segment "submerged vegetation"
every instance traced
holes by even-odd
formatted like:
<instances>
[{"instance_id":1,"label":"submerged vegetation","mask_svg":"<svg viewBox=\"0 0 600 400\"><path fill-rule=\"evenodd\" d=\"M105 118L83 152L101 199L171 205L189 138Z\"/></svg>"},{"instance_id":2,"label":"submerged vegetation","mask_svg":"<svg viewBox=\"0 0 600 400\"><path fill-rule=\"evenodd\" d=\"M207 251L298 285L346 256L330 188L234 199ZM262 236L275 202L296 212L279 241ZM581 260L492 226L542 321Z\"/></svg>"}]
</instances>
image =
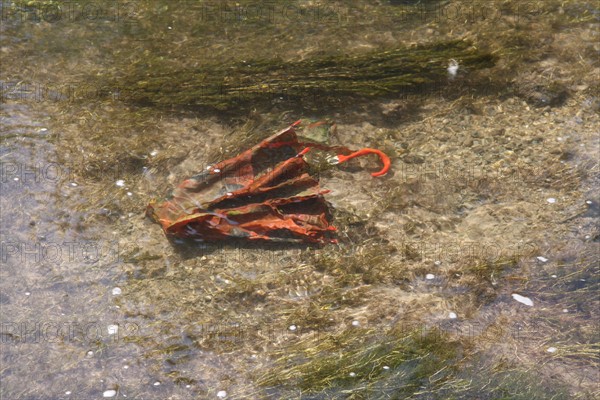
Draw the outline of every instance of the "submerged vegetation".
<instances>
[{"instance_id":1,"label":"submerged vegetation","mask_svg":"<svg viewBox=\"0 0 600 400\"><path fill-rule=\"evenodd\" d=\"M228 65L207 65L194 69L187 68L179 71L168 68L160 71L160 64L150 67L145 63L136 65L136 69L106 86L124 88L123 98L136 104L167 107L176 106L202 106L224 109L251 105L256 106L258 102L294 101L325 104L332 100L338 102L344 96L364 97L405 95L443 84L448 80L448 67L451 60L460 60L461 66L473 72L494 66L495 56L479 51L472 44L465 41L452 41L353 55L320 56L298 61L268 60L250 60Z\"/></svg>"},{"instance_id":2,"label":"submerged vegetation","mask_svg":"<svg viewBox=\"0 0 600 400\"><path fill-rule=\"evenodd\" d=\"M428 332L402 327L380 332L357 327L338 334L326 335L315 340L300 341L296 346L281 353L274 366L258 379L259 384L269 387L286 386L291 389L296 387L307 393L324 391L334 398L355 398L375 392L382 397L388 395L397 398L404 398L424 390L431 390L442 385L452 373L459 369L459 343L445 338L443 334L434 329ZM301 363L289 362L298 359L311 361ZM342 393L335 395L340 388Z\"/></svg>"}]
</instances>

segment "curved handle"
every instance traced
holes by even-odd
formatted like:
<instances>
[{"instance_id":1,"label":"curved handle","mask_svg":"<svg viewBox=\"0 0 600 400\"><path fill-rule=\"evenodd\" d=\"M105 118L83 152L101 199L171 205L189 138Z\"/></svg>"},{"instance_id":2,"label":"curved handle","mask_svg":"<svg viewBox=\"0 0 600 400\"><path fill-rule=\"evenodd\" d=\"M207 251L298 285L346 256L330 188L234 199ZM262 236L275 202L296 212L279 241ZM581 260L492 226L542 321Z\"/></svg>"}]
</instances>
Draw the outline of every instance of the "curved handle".
<instances>
[{"instance_id":1,"label":"curved handle","mask_svg":"<svg viewBox=\"0 0 600 400\"><path fill-rule=\"evenodd\" d=\"M338 164L346 161L353 158L365 155L372 154L377 154L383 164L383 168L377 172L371 173L372 177L377 177L385 175L388 172L391 165L391 161L387 155L378 149L365 148L348 155L338 155L337 158Z\"/></svg>"}]
</instances>

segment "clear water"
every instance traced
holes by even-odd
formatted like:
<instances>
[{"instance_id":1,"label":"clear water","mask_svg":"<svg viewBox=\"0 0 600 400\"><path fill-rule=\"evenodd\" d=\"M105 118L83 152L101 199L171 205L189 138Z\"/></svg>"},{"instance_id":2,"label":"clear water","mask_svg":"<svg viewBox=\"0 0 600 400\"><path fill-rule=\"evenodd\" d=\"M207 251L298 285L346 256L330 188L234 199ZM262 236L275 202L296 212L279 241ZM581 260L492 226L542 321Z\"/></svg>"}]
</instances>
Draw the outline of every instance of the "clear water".
<instances>
[{"instance_id":1,"label":"clear water","mask_svg":"<svg viewBox=\"0 0 600 400\"><path fill-rule=\"evenodd\" d=\"M1 335L0 396L7 399L175 398L450 398L498 398L597 397L598 229L598 8L593 2L371 2L359 0L325 5L305 0L274 4L158 1L119 3L32 1L2 2L0 85L2 89L0 124L1 211L0 310ZM299 118L332 119L338 123L338 141L350 147L380 147L393 157L393 173L381 180L369 177L372 159L321 176L340 229L340 245L317 248L230 243L175 248L143 213L150 199L164 197L170 188L213 162L241 150L239 146L282 128ZM486 71L450 70L446 86L457 89L359 101L351 97L331 98L335 105L325 110L288 103L285 96L251 110L212 111L199 107L138 105L127 100L136 86L121 86L119 78L188 69L252 60L294 61L466 37L500 57L497 66ZM416 331L430 338L414 344L397 340ZM529 298L533 307L514 300L513 293ZM568 93L565 101L558 100L556 84Z\"/></svg>"}]
</instances>

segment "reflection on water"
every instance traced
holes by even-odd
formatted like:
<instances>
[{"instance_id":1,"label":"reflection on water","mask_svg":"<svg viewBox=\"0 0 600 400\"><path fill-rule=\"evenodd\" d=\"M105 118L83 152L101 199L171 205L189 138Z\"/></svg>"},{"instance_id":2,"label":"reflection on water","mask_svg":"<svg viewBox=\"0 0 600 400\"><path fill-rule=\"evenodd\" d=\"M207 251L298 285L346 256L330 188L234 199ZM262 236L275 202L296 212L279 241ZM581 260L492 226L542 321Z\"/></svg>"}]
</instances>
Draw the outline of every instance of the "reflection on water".
<instances>
[{"instance_id":1,"label":"reflection on water","mask_svg":"<svg viewBox=\"0 0 600 400\"><path fill-rule=\"evenodd\" d=\"M0 91L0 236L0 396L13 399L130 397L187 399L198 398L471 398L476 397L593 398L597 391L598 336L593 323L598 317L598 190L597 4L571 1L489 2L477 10L471 2L352 1L330 5L298 0L264 6L255 2L68 2L36 0L0 2ZM378 147L393 157L392 173L375 180L365 172L372 160L320 173L339 231L340 245L320 247L225 243L180 246L168 242L158 227L143 216L149 200L163 198L181 180L260 141L298 118L333 119L338 123L336 140L352 148ZM424 71L437 69L435 85L381 95L385 84L365 55L432 44L465 38L477 52L494 55L493 66L468 67L464 59L425 61ZM202 71L219 71L219 77L253 100L240 109L225 95L216 110L186 103L198 96ZM271 82L278 96L259 97L256 75ZM285 87L293 78L313 97L309 102ZM340 79L355 89L336 92ZM350 60L365 62L360 75ZM341 63L336 76L327 59Z\"/></svg>"}]
</instances>

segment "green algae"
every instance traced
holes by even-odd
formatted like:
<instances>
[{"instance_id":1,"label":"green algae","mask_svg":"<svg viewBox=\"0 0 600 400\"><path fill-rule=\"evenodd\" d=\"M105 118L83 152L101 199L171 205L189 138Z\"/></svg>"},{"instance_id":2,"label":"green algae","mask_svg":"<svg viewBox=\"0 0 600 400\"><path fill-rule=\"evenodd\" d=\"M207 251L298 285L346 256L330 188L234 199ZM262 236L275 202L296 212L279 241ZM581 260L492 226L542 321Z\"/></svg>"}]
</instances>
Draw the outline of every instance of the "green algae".
<instances>
[{"instance_id":1,"label":"green algae","mask_svg":"<svg viewBox=\"0 0 600 400\"><path fill-rule=\"evenodd\" d=\"M488 53L482 52L467 41L452 41L353 55L334 55L297 61L267 60L253 60L226 65L207 65L196 69L174 70L170 67L161 72L160 63L155 63L150 70L147 65L137 65L136 69L106 85L124 88L124 99L135 104L163 107L180 106L202 106L224 109L254 105L258 102L269 103L280 97L306 102L350 96L369 97L414 93L430 87L442 85L448 80L447 66L452 59L459 60L464 67L474 71L494 66L496 57Z\"/></svg>"}]
</instances>

